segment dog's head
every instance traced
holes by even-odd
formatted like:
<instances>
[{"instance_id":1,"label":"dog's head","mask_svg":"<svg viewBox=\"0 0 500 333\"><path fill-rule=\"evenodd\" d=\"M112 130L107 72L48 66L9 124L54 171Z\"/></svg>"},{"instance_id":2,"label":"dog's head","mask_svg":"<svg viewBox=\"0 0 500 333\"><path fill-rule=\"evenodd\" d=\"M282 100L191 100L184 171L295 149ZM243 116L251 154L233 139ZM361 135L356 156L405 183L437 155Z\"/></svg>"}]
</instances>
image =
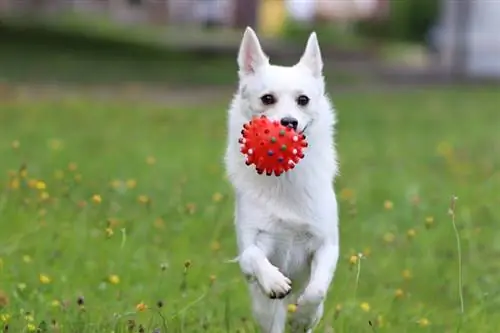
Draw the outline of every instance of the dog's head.
<instances>
[{"instance_id":1,"label":"dog's head","mask_svg":"<svg viewBox=\"0 0 500 333\"><path fill-rule=\"evenodd\" d=\"M309 133L310 129L319 125L320 121L329 122L330 115L321 115L330 111L329 105L325 105L324 79L322 74L323 62L316 34L312 32L306 44L305 50L297 64L289 67L271 65L268 58L263 51L257 36L251 28L247 28L242 39L238 55L239 75L239 103L238 112L242 112L241 116L246 122L254 116L264 115L271 119L280 121L283 125L293 127L299 132Z\"/></svg>"}]
</instances>

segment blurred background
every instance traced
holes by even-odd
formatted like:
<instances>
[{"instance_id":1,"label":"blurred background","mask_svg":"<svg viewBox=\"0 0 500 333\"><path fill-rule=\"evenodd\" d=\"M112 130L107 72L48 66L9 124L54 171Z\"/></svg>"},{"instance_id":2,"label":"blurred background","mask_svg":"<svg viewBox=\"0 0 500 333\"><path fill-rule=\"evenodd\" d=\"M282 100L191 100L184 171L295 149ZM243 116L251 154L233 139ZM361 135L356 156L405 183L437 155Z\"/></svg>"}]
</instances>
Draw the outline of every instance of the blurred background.
<instances>
[{"instance_id":1,"label":"blurred background","mask_svg":"<svg viewBox=\"0 0 500 333\"><path fill-rule=\"evenodd\" d=\"M331 82L342 86L368 83L395 82L400 83L425 82L433 83L467 79L485 80L498 78L500 74L500 44L498 34L500 3L487 0L410 0L404 1L374 0L133 0L0 0L0 39L2 43L0 79L6 81L102 83L124 84L134 82L181 85L192 87L202 85L225 86L234 84L235 57L243 29L251 25L263 39L263 47L275 63L293 63L302 52L307 36L313 28L318 32L328 71L333 73Z\"/></svg>"},{"instance_id":2,"label":"blurred background","mask_svg":"<svg viewBox=\"0 0 500 333\"><path fill-rule=\"evenodd\" d=\"M253 26L273 64L292 65L298 61L311 31L316 30L325 62L324 74L338 114L337 139L341 171L335 185L340 207L341 257L319 332L393 332L498 332L500 295L498 287L500 245L499 222L500 151L498 106L500 102L500 0L0 0L0 325L9 326L9 332L35 332L35 325L64 323L70 332L144 332L137 325L165 325L165 317L173 332L213 332L252 332L248 296L238 266L225 263L237 254L233 226L233 192L226 179L222 161L226 144L226 109L237 84L237 53L244 27ZM160 317L145 308L164 312Z\"/></svg>"}]
</instances>

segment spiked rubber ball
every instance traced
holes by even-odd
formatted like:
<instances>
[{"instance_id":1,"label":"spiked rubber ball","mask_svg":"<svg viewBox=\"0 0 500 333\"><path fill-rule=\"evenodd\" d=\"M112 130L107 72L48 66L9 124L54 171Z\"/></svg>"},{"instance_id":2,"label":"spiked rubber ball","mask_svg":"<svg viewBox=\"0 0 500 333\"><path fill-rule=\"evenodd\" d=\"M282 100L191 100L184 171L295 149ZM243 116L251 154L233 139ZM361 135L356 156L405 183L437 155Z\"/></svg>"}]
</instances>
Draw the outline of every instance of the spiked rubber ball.
<instances>
[{"instance_id":1,"label":"spiked rubber ball","mask_svg":"<svg viewBox=\"0 0 500 333\"><path fill-rule=\"evenodd\" d=\"M298 133L292 128L283 126L277 121L272 121L264 116L259 117L254 117L249 123L244 124L239 141L241 145L241 151L246 157L246 162L247 166L254 165L258 174L262 174L279 176L291 169L304 157L304 150L308 145L303 134Z\"/></svg>"}]
</instances>

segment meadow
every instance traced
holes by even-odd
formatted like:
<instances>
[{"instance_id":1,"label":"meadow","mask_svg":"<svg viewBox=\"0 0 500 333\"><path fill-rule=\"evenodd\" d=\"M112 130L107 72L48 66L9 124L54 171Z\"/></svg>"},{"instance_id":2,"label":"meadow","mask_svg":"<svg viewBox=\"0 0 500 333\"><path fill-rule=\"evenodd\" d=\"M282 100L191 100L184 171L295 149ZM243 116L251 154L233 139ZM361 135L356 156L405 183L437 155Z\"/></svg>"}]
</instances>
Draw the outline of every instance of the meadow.
<instances>
[{"instance_id":1,"label":"meadow","mask_svg":"<svg viewBox=\"0 0 500 333\"><path fill-rule=\"evenodd\" d=\"M59 99L32 99L14 93L1 97L0 116L0 326L6 332L257 332L250 314L248 293L237 265L226 261L236 255L233 227L233 197L222 166L225 137L227 95L220 103L192 109L144 101L96 100L78 95ZM342 170L335 184L340 206L341 256L323 319L317 332L497 332L500 325L498 278L499 233L497 227L500 177L498 95L497 89L464 87L421 90L404 92L331 94L338 111L337 142Z\"/></svg>"}]
</instances>

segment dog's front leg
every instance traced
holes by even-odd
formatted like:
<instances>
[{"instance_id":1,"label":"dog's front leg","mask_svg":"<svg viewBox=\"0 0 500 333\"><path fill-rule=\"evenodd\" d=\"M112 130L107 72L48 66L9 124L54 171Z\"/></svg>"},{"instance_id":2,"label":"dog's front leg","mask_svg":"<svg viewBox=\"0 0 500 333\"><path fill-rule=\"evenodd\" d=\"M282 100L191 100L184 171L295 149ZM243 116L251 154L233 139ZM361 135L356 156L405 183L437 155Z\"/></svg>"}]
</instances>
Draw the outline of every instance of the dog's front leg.
<instances>
[{"instance_id":1,"label":"dog's front leg","mask_svg":"<svg viewBox=\"0 0 500 333\"><path fill-rule=\"evenodd\" d=\"M284 303L276 298L284 298L291 290L291 281L285 276L273 265L268 260L264 251L256 245L250 245L244 249L239 258L239 261L242 272L253 281L249 282L253 314L261 329L261 333L283 333L285 329L286 319L286 308Z\"/></svg>"},{"instance_id":2,"label":"dog's front leg","mask_svg":"<svg viewBox=\"0 0 500 333\"><path fill-rule=\"evenodd\" d=\"M286 316L286 307L284 302L277 300L285 297L291 290L291 281L275 266L269 261L268 257L273 249L273 245L267 237L263 237L265 233L261 228L268 225L268 217L261 213L257 207L247 202L242 202L241 197L236 197L240 199L237 206L236 221L239 253L238 260L242 273L249 278L250 292L252 303L253 314L263 333L283 333L285 328Z\"/></svg>"},{"instance_id":3,"label":"dog's front leg","mask_svg":"<svg viewBox=\"0 0 500 333\"><path fill-rule=\"evenodd\" d=\"M271 299L280 299L285 297L291 290L291 281L284 275L267 258L273 250L273 245L272 238L266 237L265 227L272 223L269 216L260 209L259 205L250 200L245 200L241 195L237 195L236 226L239 252L238 261L242 272L250 279L256 279L263 292Z\"/></svg>"},{"instance_id":4,"label":"dog's front leg","mask_svg":"<svg viewBox=\"0 0 500 333\"><path fill-rule=\"evenodd\" d=\"M257 245L250 245L242 252L239 258L239 261L242 272L250 279L256 279L263 292L271 299L282 299L291 292L291 281L284 275L280 272L278 268L270 263L265 254Z\"/></svg>"},{"instance_id":5,"label":"dog's front leg","mask_svg":"<svg viewBox=\"0 0 500 333\"><path fill-rule=\"evenodd\" d=\"M335 271L339 255L339 250L338 241L328 240L313 255L311 266L311 273L309 281L304 291L297 301L297 310L292 319L292 332L296 333L310 332L319 321L323 314L323 304L330 284L331 284Z\"/></svg>"}]
</instances>

